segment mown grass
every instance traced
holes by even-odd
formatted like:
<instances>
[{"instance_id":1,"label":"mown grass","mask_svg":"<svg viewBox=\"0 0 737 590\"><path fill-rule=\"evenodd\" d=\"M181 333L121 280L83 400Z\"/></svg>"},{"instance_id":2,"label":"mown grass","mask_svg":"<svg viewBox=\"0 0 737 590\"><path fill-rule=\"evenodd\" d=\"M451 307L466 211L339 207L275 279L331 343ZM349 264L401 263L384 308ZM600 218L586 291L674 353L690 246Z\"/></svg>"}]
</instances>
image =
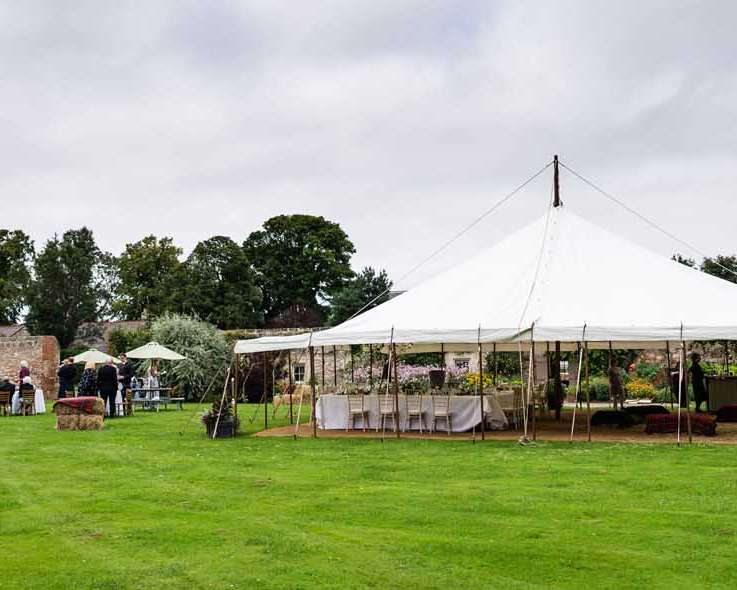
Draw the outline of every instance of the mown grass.
<instances>
[{"instance_id":1,"label":"mown grass","mask_svg":"<svg viewBox=\"0 0 737 590\"><path fill-rule=\"evenodd\" d=\"M737 585L737 448L728 446L619 445L550 443L524 448L503 441L472 444L468 441L280 439L243 436L234 440L207 441L191 407L186 412L144 413L110 423L104 432L54 432L52 416L0 418L0 550L3 556L0 587L33 589L274 588L733 588Z\"/></svg>"}]
</instances>

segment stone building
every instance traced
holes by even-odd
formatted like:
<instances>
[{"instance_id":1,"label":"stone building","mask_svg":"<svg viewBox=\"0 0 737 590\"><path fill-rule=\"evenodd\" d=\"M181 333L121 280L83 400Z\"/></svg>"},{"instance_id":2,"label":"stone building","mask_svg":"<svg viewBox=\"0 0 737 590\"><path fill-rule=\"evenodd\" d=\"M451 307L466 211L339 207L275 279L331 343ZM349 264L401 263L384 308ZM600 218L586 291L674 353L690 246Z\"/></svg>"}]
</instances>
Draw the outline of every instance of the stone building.
<instances>
[{"instance_id":1,"label":"stone building","mask_svg":"<svg viewBox=\"0 0 737 590\"><path fill-rule=\"evenodd\" d=\"M58 390L57 370L60 362L60 349L57 339L53 336L30 336L24 326L0 326L0 376L10 378L12 382L17 382L21 360L27 361L31 370L31 374L34 384L38 387L42 388L47 399L55 398Z\"/></svg>"}]
</instances>

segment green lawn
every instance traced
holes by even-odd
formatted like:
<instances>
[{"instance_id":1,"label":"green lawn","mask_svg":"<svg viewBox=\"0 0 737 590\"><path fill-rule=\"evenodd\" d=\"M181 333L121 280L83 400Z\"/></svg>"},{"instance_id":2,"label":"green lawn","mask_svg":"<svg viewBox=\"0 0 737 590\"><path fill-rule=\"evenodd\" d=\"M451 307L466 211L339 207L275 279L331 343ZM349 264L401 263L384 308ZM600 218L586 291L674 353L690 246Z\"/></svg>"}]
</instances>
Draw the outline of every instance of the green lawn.
<instances>
[{"instance_id":1,"label":"green lawn","mask_svg":"<svg viewBox=\"0 0 737 590\"><path fill-rule=\"evenodd\" d=\"M455 441L263 439L244 436L234 440L207 441L192 409L137 415L111 422L103 432L55 432L52 416L0 418L0 548L4 557L0 572L0 588L48 589L245 588L463 588L735 588L737 580L737 448L724 446L677 447L668 445L546 444L523 448L512 443Z\"/></svg>"}]
</instances>

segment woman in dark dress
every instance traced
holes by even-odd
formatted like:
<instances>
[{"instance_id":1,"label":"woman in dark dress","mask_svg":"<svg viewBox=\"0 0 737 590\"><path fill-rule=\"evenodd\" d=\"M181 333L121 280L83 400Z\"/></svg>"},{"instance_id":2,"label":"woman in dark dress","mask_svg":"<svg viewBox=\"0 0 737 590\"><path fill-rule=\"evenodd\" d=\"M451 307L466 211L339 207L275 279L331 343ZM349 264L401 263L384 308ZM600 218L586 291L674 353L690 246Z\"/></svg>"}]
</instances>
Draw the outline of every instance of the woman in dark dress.
<instances>
[{"instance_id":1,"label":"woman in dark dress","mask_svg":"<svg viewBox=\"0 0 737 590\"><path fill-rule=\"evenodd\" d=\"M80 380L79 387L79 396L88 396L97 397L97 382L94 362L87 362L85 368Z\"/></svg>"},{"instance_id":2,"label":"woman in dark dress","mask_svg":"<svg viewBox=\"0 0 737 590\"><path fill-rule=\"evenodd\" d=\"M73 363L73 359L67 357L59 368L57 373L59 381L59 387L58 398L60 399L65 398L67 392L73 392L73 383L76 375L76 371Z\"/></svg>"}]
</instances>

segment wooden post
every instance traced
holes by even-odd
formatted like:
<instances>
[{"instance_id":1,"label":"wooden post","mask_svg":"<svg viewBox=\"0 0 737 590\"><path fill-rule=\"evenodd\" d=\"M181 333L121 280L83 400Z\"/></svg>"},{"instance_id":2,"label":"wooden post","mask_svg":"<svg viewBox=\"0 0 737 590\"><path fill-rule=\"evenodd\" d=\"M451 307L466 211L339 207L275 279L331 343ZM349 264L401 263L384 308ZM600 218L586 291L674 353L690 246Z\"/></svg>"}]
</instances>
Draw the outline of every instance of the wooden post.
<instances>
[{"instance_id":1,"label":"wooden post","mask_svg":"<svg viewBox=\"0 0 737 590\"><path fill-rule=\"evenodd\" d=\"M559 178L559 165L558 156L554 154L553 160L553 164L554 168L553 172L554 176L554 202L553 206L557 208L561 205L560 195Z\"/></svg>"},{"instance_id":2,"label":"wooden post","mask_svg":"<svg viewBox=\"0 0 737 590\"><path fill-rule=\"evenodd\" d=\"M493 345L493 386L497 388L498 382L498 365L497 350L497 346L495 342Z\"/></svg>"},{"instance_id":3,"label":"wooden post","mask_svg":"<svg viewBox=\"0 0 737 590\"><path fill-rule=\"evenodd\" d=\"M535 353L535 344L533 339L531 342L531 350L530 354L532 355L531 370L531 374L527 377L531 380L532 388L533 401L532 416L532 435L533 441L536 441L536 419L535 396L535 361L534 357Z\"/></svg>"},{"instance_id":4,"label":"wooden post","mask_svg":"<svg viewBox=\"0 0 737 590\"><path fill-rule=\"evenodd\" d=\"M264 367L263 371L264 379L263 388L264 416L264 430L268 429L268 406L267 402L268 400L267 377L267 367L268 353L264 351L263 355L263 359Z\"/></svg>"},{"instance_id":5,"label":"wooden post","mask_svg":"<svg viewBox=\"0 0 737 590\"><path fill-rule=\"evenodd\" d=\"M485 440L485 425L484 402L483 372L483 354L482 345L479 341L478 348L479 376L479 385L478 390L480 398L481 410L481 437L482 441Z\"/></svg>"},{"instance_id":6,"label":"wooden post","mask_svg":"<svg viewBox=\"0 0 737 590\"><path fill-rule=\"evenodd\" d=\"M293 424L293 397L294 393L293 380L293 372L291 350L288 353L288 380L290 395L290 400L289 413L290 425Z\"/></svg>"},{"instance_id":7,"label":"wooden post","mask_svg":"<svg viewBox=\"0 0 737 590\"><path fill-rule=\"evenodd\" d=\"M312 402L311 415L313 429L313 438L317 437L316 405L316 379L315 370L314 347L310 346L309 349L310 373L311 397Z\"/></svg>"},{"instance_id":8,"label":"wooden post","mask_svg":"<svg viewBox=\"0 0 737 590\"><path fill-rule=\"evenodd\" d=\"M352 345L350 345L350 360L351 380L351 384L355 383L354 366L354 350Z\"/></svg>"},{"instance_id":9,"label":"wooden post","mask_svg":"<svg viewBox=\"0 0 737 590\"><path fill-rule=\"evenodd\" d=\"M321 348L321 393L325 393L325 354L324 345Z\"/></svg>"},{"instance_id":10,"label":"wooden post","mask_svg":"<svg viewBox=\"0 0 737 590\"><path fill-rule=\"evenodd\" d=\"M555 341L554 368L554 391L556 407L555 410L555 417L558 422L561 418L562 400L562 389L560 365L561 361L561 341Z\"/></svg>"},{"instance_id":11,"label":"wooden post","mask_svg":"<svg viewBox=\"0 0 737 590\"><path fill-rule=\"evenodd\" d=\"M669 344L669 341L666 341L666 377L665 381L670 395L669 395L671 402L671 410L673 409L674 401L674 395L671 382L671 356Z\"/></svg>"},{"instance_id":12,"label":"wooden post","mask_svg":"<svg viewBox=\"0 0 737 590\"><path fill-rule=\"evenodd\" d=\"M686 342L682 340L683 356L683 378L684 382L683 386L685 394L686 402L687 431L689 444L692 444L692 432L690 414L690 398L688 390L688 373L686 363L687 356L686 353Z\"/></svg>"},{"instance_id":13,"label":"wooden post","mask_svg":"<svg viewBox=\"0 0 737 590\"><path fill-rule=\"evenodd\" d=\"M337 392L337 348L334 344L333 347L333 358L334 380L334 387Z\"/></svg>"},{"instance_id":14,"label":"wooden post","mask_svg":"<svg viewBox=\"0 0 737 590\"><path fill-rule=\"evenodd\" d=\"M612 343L610 340L608 343L608 357L607 376L609 376L609 372L611 368L613 356ZM617 401L618 400L614 399L611 385L611 379L609 379L609 390L610 400L613 404L613 408L616 412L617 408Z\"/></svg>"},{"instance_id":15,"label":"wooden post","mask_svg":"<svg viewBox=\"0 0 737 590\"><path fill-rule=\"evenodd\" d=\"M394 359L394 394L395 424L396 436L398 440L400 437L400 430L401 430L399 422L399 386L397 366L397 362L396 345L392 342L392 355Z\"/></svg>"},{"instance_id":16,"label":"wooden post","mask_svg":"<svg viewBox=\"0 0 737 590\"><path fill-rule=\"evenodd\" d=\"M440 351L441 355L441 368L444 369L446 368L445 355L444 347L444 343L441 343L441 347Z\"/></svg>"},{"instance_id":17,"label":"wooden post","mask_svg":"<svg viewBox=\"0 0 737 590\"><path fill-rule=\"evenodd\" d=\"M369 343L369 392L373 391L373 364L374 360L373 353L373 345Z\"/></svg>"},{"instance_id":18,"label":"wooden post","mask_svg":"<svg viewBox=\"0 0 737 590\"><path fill-rule=\"evenodd\" d=\"M585 375L586 393L587 415L587 430L588 442L591 442L591 414L590 391L589 366L589 355L588 344L584 342Z\"/></svg>"}]
</instances>

